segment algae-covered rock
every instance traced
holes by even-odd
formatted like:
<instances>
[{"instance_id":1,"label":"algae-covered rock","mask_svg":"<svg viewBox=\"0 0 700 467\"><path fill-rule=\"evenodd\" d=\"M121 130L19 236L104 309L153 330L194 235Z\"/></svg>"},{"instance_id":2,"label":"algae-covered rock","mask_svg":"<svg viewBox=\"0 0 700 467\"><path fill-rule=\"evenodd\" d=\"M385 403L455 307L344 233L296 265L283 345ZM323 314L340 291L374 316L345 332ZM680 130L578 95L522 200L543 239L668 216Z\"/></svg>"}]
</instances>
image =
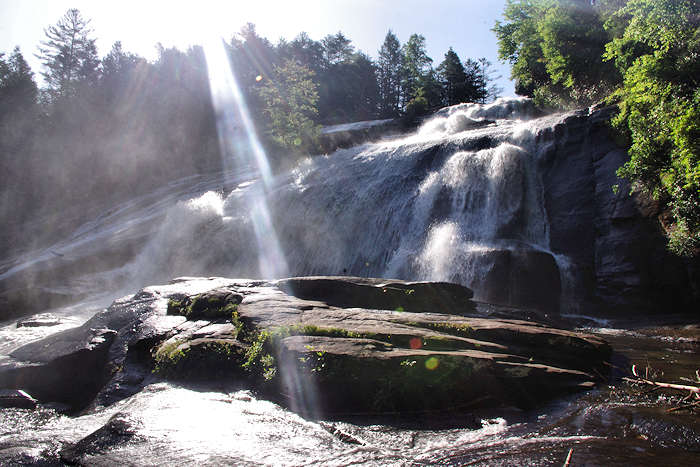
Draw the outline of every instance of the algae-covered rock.
<instances>
[{"instance_id":1,"label":"algae-covered rock","mask_svg":"<svg viewBox=\"0 0 700 467\"><path fill-rule=\"evenodd\" d=\"M168 303L168 314L180 315L192 320L201 319L230 319L233 313L237 311L238 304L242 301L243 296L228 289L223 288L210 291L199 295L191 296L177 296L170 299Z\"/></svg>"},{"instance_id":2,"label":"algae-covered rock","mask_svg":"<svg viewBox=\"0 0 700 467\"><path fill-rule=\"evenodd\" d=\"M563 394L592 387L603 370L610 348L596 337L522 320L487 318L471 300L471 290L454 284L340 277L288 278L275 282L221 279L179 279L168 285L152 287L119 301L81 327L26 346L12 353L15 361L0 367L0 388L27 389L41 401L63 401L78 409L90 404L109 405L140 390L144 385L162 378L211 384L227 381L255 387L305 416L354 412L371 413L469 410L473 407L514 405L525 408ZM79 373L88 389L73 394L69 391Z\"/></svg>"}]
</instances>

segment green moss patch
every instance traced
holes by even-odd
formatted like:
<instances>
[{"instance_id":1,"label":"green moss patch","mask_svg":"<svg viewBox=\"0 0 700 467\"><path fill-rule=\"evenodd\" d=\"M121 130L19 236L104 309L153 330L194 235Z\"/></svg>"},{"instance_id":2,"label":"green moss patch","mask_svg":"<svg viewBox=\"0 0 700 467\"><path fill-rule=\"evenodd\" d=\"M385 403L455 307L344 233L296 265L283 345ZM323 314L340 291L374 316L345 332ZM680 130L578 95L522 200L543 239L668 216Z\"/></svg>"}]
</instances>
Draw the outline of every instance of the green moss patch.
<instances>
[{"instance_id":1,"label":"green moss patch","mask_svg":"<svg viewBox=\"0 0 700 467\"><path fill-rule=\"evenodd\" d=\"M175 379L184 378L190 378L229 377L241 374L241 368L246 350L245 346L237 340L231 339L218 339L202 338L185 341L174 340L165 342L159 346L153 355L154 363L154 372L166 377Z\"/></svg>"},{"instance_id":2,"label":"green moss patch","mask_svg":"<svg viewBox=\"0 0 700 467\"><path fill-rule=\"evenodd\" d=\"M168 301L167 314L185 316L188 320L205 319L210 320L229 319L233 319L238 310L238 306L241 302L244 296L225 290L218 290L190 297L172 298Z\"/></svg>"}]
</instances>

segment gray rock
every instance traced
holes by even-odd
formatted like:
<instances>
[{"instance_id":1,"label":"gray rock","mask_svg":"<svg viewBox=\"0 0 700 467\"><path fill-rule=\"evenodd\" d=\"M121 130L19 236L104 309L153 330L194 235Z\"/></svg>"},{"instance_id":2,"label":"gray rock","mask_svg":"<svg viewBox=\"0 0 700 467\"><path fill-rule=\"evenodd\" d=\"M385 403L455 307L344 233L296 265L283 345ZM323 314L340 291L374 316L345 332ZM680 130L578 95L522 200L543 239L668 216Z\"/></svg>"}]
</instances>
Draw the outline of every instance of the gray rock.
<instances>
[{"instance_id":1,"label":"gray rock","mask_svg":"<svg viewBox=\"0 0 700 467\"><path fill-rule=\"evenodd\" d=\"M471 290L448 283L414 283L390 280L335 277L289 278L273 283L210 278L182 280L169 285L148 288L135 295L120 300L82 326L18 349L12 355L14 361L0 368L0 387L27 388L40 400L65 402L78 409L94 405L109 405L140 390L146 384L159 378L196 380L210 384L225 381L254 386L274 398L284 395L282 403L306 416L357 411L367 412L445 410L462 407L516 405L525 408L559 395L593 386L610 350L599 338L521 320L483 318L470 299ZM167 315L168 300L180 303L208 303L206 314ZM65 460L77 459L81 455L66 451Z\"/></svg>"},{"instance_id":2,"label":"gray rock","mask_svg":"<svg viewBox=\"0 0 700 467\"><path fill-rule=\"evenodd\" d=\"M298 298L322 301L333 306L393 310L400 309L413 312L434 311L451 314L462 314L472 312L475 304L471 301L473 293L470 289L457 284L434 282L414 282L354 277L299 277L279 280L276 285L284 291Z\"/></svg>"},{"instance_id":3,"label":"gray rock","mask_svg":"<svg viewBox=\"0 0 700 467\"><path fill-rule=\"evenodd\" d=\"M19 408L32 409L36 407L38 401L24 391L22 390L0 389L0 407L6 408L10 407Z\"/></svg>"}]
</instances>

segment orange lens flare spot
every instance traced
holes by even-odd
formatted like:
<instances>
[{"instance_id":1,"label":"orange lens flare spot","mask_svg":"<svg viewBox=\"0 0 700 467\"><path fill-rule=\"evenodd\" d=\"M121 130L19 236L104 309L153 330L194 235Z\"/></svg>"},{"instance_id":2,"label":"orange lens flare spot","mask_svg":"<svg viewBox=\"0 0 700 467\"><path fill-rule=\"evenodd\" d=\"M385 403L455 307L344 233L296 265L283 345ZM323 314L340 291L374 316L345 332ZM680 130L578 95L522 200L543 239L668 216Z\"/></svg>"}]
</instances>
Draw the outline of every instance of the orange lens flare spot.
<instances>
[{"instance_id":1,"label":"orange lens flare spot","mask_svg":"<svg viewBox=\"0 0 700 467\"><path fill-rule=\"evenodd\" d=\"M439 365L439 360L435 357L431 357L426 360L425 365L426 369L431 370L435 370Z\"/></svg>"},{"instance_id":2,"label":"orange lens flare spot","mask_svg":"<svg viewBox=\"0 0 700 467\"><path fill-rule=\"evenodd\" d=\"M413 349L419 349L423 347L422 339L415 337L410 339L409 344L412 350Z\"/></svg>"},{"instance_id":3,"label":"orange lens flare spot","mask_svg":"<svg viewBox=\"0 0 700 467\"><path fill-rule=\"evenodd\" d=\"M257 82L263 81L261 80L263 79L262 75L257 75L255 79L256 81Z\"/></svg>"}]
</instances>

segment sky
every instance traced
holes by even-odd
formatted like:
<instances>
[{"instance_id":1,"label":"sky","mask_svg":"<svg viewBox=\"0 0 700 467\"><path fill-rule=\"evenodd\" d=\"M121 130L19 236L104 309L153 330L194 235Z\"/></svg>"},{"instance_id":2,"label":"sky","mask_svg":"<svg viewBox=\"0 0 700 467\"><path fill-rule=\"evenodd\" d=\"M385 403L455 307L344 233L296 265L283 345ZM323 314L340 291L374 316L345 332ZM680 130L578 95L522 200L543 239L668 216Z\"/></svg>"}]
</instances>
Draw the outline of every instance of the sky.
<instances>
[{"instance_id":1,"label":"sky","mask_svg":"<svg viewBox=\"0 0 700 467\"><path fill-rule=\"evenodd\" d=\"M100 56L107 54L115 41L120 40L124 49L152 60L157 59L156 44L160 42L165 48L175 46L183 50L194 44L201 44L213 34L229 40L247 22L254 23L259 34L275 44L280 37L290 40L301 31L307 32L312 39L319 40L327 35L342 31L358 49L375 58L388 30L392 30L403 45L412 33L422 34L426 39L427 52L437 67L451 45L461 59L485 57L493 63L494 74L502 77L496 82L504 89L502 95L514 95L513 84L509 79L510 67L498 61L496 36L490 29L501 16L506 0L231 0L225 1L203 0L194 1L128 0L113 1L93 0L0 0L0 52L8 53L18 45L39 79L40 61L34 56L41 41L45 39L44 29L57 22L69 8L78 8L84 17L90 19Z\"/></svg>"}]
</instances>

